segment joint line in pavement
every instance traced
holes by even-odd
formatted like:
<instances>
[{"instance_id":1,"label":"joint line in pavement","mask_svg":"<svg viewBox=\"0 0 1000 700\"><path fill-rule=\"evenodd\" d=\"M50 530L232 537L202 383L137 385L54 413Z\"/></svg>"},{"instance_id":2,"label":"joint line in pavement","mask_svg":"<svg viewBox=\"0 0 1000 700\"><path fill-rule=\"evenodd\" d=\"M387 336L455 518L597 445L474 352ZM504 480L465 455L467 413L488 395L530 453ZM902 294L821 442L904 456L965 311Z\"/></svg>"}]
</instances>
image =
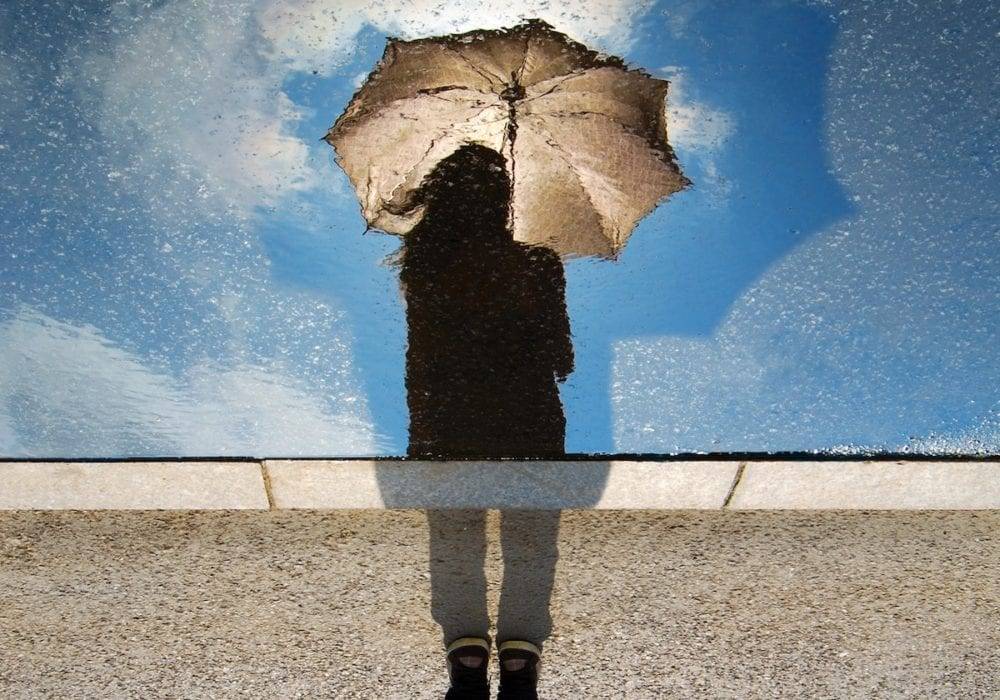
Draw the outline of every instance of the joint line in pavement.
<instances>
[{"instance_id":1,"label":"joint line in pavement","mask_svg":"<svg viewBox=\"0 0 1000 700\"><path fill-rule=\"evenodd\" d=\"M276 510L276 505L273 493L271 480L269 470L268 471L266 460L260 460L259 462L264 488L269 510Z\"/></svg>"},{"instance_id":2,"label":"joint line in pavement","mask_svg":"<svg viewBox=\"0 0 1000 700\"><path fill-rule=\"evenodd\" d=\"M742 479L746 465L746 462L741 461L738 465L732 484L726 496L722 505L722 509L728 509L731 501Z\"/></svg>"}]
</instances>

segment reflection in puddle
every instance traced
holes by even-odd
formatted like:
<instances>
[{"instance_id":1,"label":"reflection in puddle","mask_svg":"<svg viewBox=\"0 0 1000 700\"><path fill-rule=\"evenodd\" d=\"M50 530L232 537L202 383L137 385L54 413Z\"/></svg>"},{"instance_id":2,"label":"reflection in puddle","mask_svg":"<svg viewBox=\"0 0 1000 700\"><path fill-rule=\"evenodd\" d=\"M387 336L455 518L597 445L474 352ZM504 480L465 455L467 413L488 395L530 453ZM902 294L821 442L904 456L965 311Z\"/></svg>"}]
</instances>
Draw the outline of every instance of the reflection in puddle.
<instances>
[{"instance_id":1,"label":"reflection in puddle","mask_svg":"<svg viewBox=\"0 0 1000 700\"><path fill-rule=\"evenodd\" d=\"M667 135L664 103L669 83L628 67L621 59L588 49L540 20L528 20L515 27L405 41L390 39L380 62L326 136L356 191L369 226L405 237L402 273L408 320L407 400L410 411L409 452L411 456L551 456L564 454L566 422L556 384L573 370L573 357L565 297L565 280L560 257L617 257L638 221L664 199L689 184L677 165Z\"/></svg>"},{"instance_id":2,"label":"reflection in puddle","mask_svg":"<svg viewBox=\"0 0 1000 700\"><path fill-rule=\"evenodd\" d=\"M334 396L333 386L317 386L287 373L278 361L214 361L205 359L177 375L118 345L93 326L67 324L25 307L0 327L0 456L111 457L132 456L301 454L304 449L335 453L346 448L358 455L378 449L361 398L350 392L350 376L341 377L341 396Z\"/></svg>"},{"instance_id":3,"label":"reflection in puddle","mask_svg":"<svg viewBox=\"0 0 1000 700\"><path fill-rule=\"evenodd\" d=\"M405 291L408 327L407 396L410 413L409 455L492 456L555 456L564 452L565 421L555 379L564 380L574 367L562 263L553 251L512 241L507 221L510 184L502 155L482 146L465 146L441 162L423 185L425 216L406 238L401 280Z\"/></svg>"},{"instance_id":4,"label":"reflection in puddle","mask_svg":"<svg viewBox=\"0 0 1000 700\"><path fill-rule=\"evenodd\" d=\"M514 240L546 246L565 257L617 257L638 222L666 198L690 184L681 173L668 140L665 105L669 82L627 67L620 58L594 52L537 18L498 32L483 30L411 41L389 40L383 58L324 138L337 150L338 162L353 183L369 226L390 233L406 235L424 214L418 200L420 185L439 163L463 145L476 144L503 153L510 180L510 226Z\"/></svg>"},{"instance_id":5,"label":"reflection in puddle","mask_svg":"<svg viewBox=\"0 0 1000 700\"><path fill-rule=\"evenodd\" d=\"M670 140L694 186L645 219L614 264L595 259L566 262L566 300L573 332L574 371L560 389L570 453L802 450L995 453L998 448L1000 250L990 154L995 152L993 7L988 3L917 3L889 16L880 2L863 1L833 12L824 3L624 2L617 0L504 4L357 2L324 13L314 0L208 3L165 1L112 8L85 2L68 14L58 3L22 3L0 23L0 171L0 456L154 456L205 453L330 456L400 455L408 446L405 368L406 315L396 270L377 264L399 244L391 236L367 236L355 193L319 138L380 59L387 34L408 40L483 27L496 30L535 15L587 45L617 54L671 81L666 110ZM559 127L525 91L497 89L492 108L518 110L517 148L542 147L528 121ZM543 196L538 203L550 215L580 214ZM612 157L622 152L614 140L590 139ZM576 158L587 151L570 147L551 156ZM528 187L531 174L519 168L515 186ZM418 186L438 160L406 182ZM503 120L491 134L504 141ZM438 92L427 103L457 96Z\"/></svg>"}]
</instances>

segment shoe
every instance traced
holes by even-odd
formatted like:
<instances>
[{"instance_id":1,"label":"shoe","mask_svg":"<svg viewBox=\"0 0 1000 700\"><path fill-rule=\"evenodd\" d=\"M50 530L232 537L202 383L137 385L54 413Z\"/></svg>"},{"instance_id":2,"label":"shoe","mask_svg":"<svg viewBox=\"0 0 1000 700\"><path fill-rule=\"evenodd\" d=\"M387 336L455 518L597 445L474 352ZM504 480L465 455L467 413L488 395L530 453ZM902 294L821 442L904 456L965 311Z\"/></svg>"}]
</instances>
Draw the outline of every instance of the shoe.
<instances>
[{"instance_id":1,"label":"shoe","mask_svg":"<svg viewBox=\"0 0 1000 700\"><path fill-rule=\"evenodd\" d=\"M447 647L447 662L450 681L450 686L445 696L445 700L488 700L490 696L490 688L488 672L490 655L490 644L486 639L475 637L464 637L455 640Z\"/></svg>"},{"instance_id":2,"label":"shoe","mask_svg":"<svg viewBox=\"0 0 1000 700\"><path fill-rule=\"evenodd\" d=\"M509 640L500 644L498 650L500 666L500 679L498 700L538 700L537 689L540 661L540 649L530 642L519 640Z\"/></svg>"}]
</instances>

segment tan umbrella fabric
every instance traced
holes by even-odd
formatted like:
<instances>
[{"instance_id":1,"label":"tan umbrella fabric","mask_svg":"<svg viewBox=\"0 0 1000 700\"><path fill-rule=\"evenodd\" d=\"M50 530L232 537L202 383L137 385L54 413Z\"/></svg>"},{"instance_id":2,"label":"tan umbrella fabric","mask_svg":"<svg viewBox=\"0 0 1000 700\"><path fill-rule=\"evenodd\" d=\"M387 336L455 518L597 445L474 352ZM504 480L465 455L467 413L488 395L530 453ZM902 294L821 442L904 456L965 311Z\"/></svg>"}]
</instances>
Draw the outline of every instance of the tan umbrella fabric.
<instances>
[{"instance_id":1,"label":"tan umbrella fabric","mask_svg":"<svg viewBox=\"0 0 1000 700\"><path fill-rule=\"evenodd\" d=\"M511 225L515 241L546 246L565 256L616 256L638 222L664 198L689 184L678 167L667 139L665 104L668 82L625 67L621 59L589 50L537 19L512 28L406 41L391 39L379 64L325 137L336 150L338 161L353 183L370 227L405 236L424 214L415 197L423 180L439 162L468 142L483 145L505 154L512 183Z\"/></svg>"}]
</instances>

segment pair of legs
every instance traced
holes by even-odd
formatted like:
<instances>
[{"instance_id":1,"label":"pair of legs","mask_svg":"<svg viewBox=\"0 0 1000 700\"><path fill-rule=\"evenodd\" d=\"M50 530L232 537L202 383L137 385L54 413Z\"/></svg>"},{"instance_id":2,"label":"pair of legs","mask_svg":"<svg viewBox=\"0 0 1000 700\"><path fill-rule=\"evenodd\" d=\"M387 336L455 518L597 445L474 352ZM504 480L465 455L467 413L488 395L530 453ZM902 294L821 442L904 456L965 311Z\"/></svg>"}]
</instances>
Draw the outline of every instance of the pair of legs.
<instances>
[{"instance_id":1,"label":"pair of legs","mask_svg":"<svg viewBox=\"0 0 1000 700\"><path fill-rule=\"evenodd\" d=\"M501 545L504 564L504 572L496 623L498 643L510 640L527 640L540 647L551 632L550 601L558 556L557 543L560 511L525 511L501 511ZM486 510L428 510L427 515L430 533L430 568L433 618L441 626L445 645L460 637L472 636L488 638L490 624L486 598L487 583L484 569L486 549Z\"/></svg>"}]
</instances>

